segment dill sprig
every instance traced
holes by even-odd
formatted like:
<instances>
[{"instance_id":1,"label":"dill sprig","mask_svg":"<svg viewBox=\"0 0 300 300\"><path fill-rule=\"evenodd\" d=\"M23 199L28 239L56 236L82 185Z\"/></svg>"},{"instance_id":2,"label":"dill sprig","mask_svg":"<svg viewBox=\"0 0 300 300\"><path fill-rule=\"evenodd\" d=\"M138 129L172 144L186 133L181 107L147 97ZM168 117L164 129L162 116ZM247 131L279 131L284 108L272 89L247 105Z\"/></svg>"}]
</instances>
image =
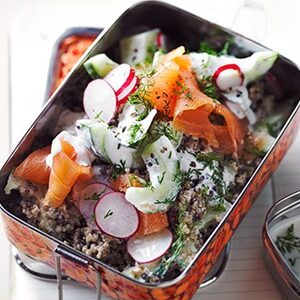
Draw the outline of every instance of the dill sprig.
<instances>
[{"instance_id":1,"label":"dill sprig","mask_svg":"<svg viewBox=\"0 0 300 300\"><path fill-rule=\"evenodd\" d=\"M218 90L211 76L205 76L200 80L198 82L200 89L204 94L213 99L217 99L219 95L218 94Z\"/></svg>"},{"instance_id":2,"label":"dill sprig","mask_svg":"<svg viewBox=\"0 0 300 300\"><path fill-rule=\"evenodd\" d=\"M221 161L223 159L222 155L219 154L215 152L208 152L204 153L202 152L198 152L197 151L196 156L197 161L204 163L205 166L212 166L212 163L213 165L215 161Z\"/></svg>"},{"instance_id":3,"label":"dill sprig","mask_svg":"<svg viewBox=\"0 0 300 300\"><path fill-rule=\"evenodd\" d=\"M139 112L139 116L137 117L137 121L140 121L144 119L149 113L153 107L150 103L146 98L150 96L149 89L149 87L153 85L152 76L156 73L155 69L151 66L147 64L140 64L140 68L137 70L136 74L140 80L138 89L132 94L128 97L128 103L132 105L136 105L143 106L144 108L143 112Z\"/></svg>"},{"instance_id":4,"label":"dill sprig","mask_svg":"<svg viewBox=\"0 0 300 300\"><path fill-rule=\"evenodd\" d=\"M96 193L96 192L91 195L85 197L84 200L91 200L95 201L99 200L99 198L103 195L106 190L106 188L104 188L104 190L99 193Z\"/></svg>"},{"instance_id":5,"label":"dill sprig","mask_svg":"<svg viewBox=\"0 0 300 300\"><path fill-rule=\"evenodd\" d=\"M106 213L104 217L104 219L105 219L113 215L113 212L110 208Z\"/></svg>"},{"instance_id":6,"label":"dill sprig","mask_svg":"<svg viewBox=\"0 0 300 300\"><path fill-rule=\"evenodd\" d=\"M143 129L142 124L138 123L130 125L129 130L128 128L130 136L130 140L129 142L131 145L136 143L137 142L139 137L138 134L139 133L143 134Z\"/></svg>"},{"instance_id":7,"label":"dill sprig","mask_svg":"<svg viewBox=\"0 0 300 300\"><path fill-rule=\"evenodd\" d=\"M219 56L224 55L228 55L230 46L232 45L232 40L225 42L222 49L219 51L215 50L208 42L204 41L203 41L200 43L199 52L204 53L202 52L207 53L210 55Z\"/></svg>"},{"instance_id":8,"label":"dill sprig","mask_svg":"<svg viewBox=\"0 0 300 300\"><path fill-rule=\"evenodd\" d=\"M290 253L294 250L297 250L300 254L300 238L297 236L296 235L294 231L294 224L292 223L287 229L285 234L277 237L276 244L276 245L282 254Z\"/></svg>"},{"instance_id":9,"label":"dill sprig","mask_svg":"<svg viewBox=\"0 0 300 300\"><path fill-rule=\"evenodd\" d=\"M258 147L254 145L249 145L251 146L245 147L245 151L250 154L254 155L256 157L265 157L263 156L267 153L259 149L258 148Z\"/></svg>"},{"instance_id":10,"label":"dill sprig","mask_svg":"<svg viewBox=\"0 0 300 300\"><path fill-rule=\"evenodd\" d=\"M185 225L184 220L185 213L187 208L187 204L179 208L178 215L178 221L175 232L176 239L172 245L170 250L169 253L169 257L167 258L164 257L159 265L154 269L153 274L154 276L163 277L167 272L172 264L177 261L180 254L181 254L185 244L186 239L186 235L184 229Z\"/></svg>"},{"instance_id":11,"label":"dill sprig","mask_svg":"<svg viewBox=\"0 0 300 300\"><path fill-rule=\"evenodd\" d=\"M113 180L117 180L117 178L121 175L126 173L125 162L126 161L120 160L120 164L116 164L112 165L113 169L112 167L112 175L111 175Z\"/></svg>"},{"instance_id":12,"label":"dill sprig","mask_svg":"<svg viewBox=\"0 0 300 300\"><path fill-rule=\"evenodd\" d=\"M173 126L172 126L170 122L162 121L155 121L152 127L151 134L155 136L157 138L164 135L165 136L172 142L173 142L176 144L180 142L182 135L179 131L175 130Z\"/></svg>"},{"instance_id":13,"label":"dill sprig","mask_svg":"<svg viewBox=\"0 0 300 300\"><path fill-rule=\"evenodd\" d=\"M176 84L178 88L177 89L175 92L177 95L181 95L184 94L186 98L191 100L192 99L192 95L191 94L190 89L183 85L180 81L176 81Z\"/></svg>"}]
</instances>

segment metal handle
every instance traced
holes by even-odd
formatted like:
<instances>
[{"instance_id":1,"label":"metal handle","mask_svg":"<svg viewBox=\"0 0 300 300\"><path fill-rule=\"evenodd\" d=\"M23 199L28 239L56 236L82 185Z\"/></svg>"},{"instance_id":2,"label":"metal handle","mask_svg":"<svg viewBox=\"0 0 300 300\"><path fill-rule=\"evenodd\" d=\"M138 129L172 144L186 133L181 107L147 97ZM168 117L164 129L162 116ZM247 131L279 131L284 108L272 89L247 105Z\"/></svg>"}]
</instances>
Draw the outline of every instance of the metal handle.
<instances>
[{"instance_id":1,"label":"metal handle","mask_svg":"<svg viewBox=\"0 0 300 300\"><path fill-rule=\"evenodd\" d=\"M63 300L63 284L61 268L61 257L63 257L74 262L93 269L95 270L97 275L96 296L96 300L101 300L101 274L99 270L92 265L90 264L88 260L75 254L71 252L67 249L60 245L58 245L55 250L56 260L57 285L58 291L58 300Z\"/></svg>"}]
</instances>

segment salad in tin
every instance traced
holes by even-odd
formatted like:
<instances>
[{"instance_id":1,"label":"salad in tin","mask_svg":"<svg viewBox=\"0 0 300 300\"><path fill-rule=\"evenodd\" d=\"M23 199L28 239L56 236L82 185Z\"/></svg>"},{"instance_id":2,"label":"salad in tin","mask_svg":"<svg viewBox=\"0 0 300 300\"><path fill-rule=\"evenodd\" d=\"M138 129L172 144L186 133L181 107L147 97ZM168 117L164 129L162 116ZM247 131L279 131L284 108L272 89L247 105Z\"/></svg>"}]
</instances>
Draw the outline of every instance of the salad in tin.
<instances>
[{"instance_id":1,"label":"salad in tin","mask_svg":"<svg viewBox=\"0 0 300 300\"><path fill-rule=\"evenodd\" d=\"M176 277L192 260L214 228L227 212L265 153L272 145L284 119L283 113L276 110L278 96L272 94L273 75L269 71L278 57L277 53L270 51L260 51L243 58L238 58L230 54L230 43L225 43L221 49L214 49L206 42L202 42L199 52L190 52L183 46L168 50L168 38L158 28L120 40L120 65L103 53L89 58L83 65L91 78L84 90L82 112L67 111L59 118L51 145L32 151L10 174L6 188L7 195L16 189L21 195L18 205L23 219L74 248L100 260L136 279L145 282L158 282Z\"/></svg>"}]
</instances>

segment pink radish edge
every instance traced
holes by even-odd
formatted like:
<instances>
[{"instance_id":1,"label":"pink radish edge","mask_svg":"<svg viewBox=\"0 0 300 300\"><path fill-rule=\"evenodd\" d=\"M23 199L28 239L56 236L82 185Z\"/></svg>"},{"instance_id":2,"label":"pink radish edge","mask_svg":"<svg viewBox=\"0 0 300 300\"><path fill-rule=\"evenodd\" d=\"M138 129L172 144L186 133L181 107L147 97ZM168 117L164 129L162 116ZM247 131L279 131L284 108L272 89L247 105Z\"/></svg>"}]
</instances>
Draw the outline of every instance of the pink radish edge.
<instances>
[{"instance_id":1,"label":"pink radish edge","mask_svg":"<svg viewBox=\"0 0 300 300\"><path fill-rule=\"evenodd\" d=\"M129 75L128 77L120 88L116 91L115 91L117 96L122 93L122 91L128 87L131 83L134 78L135 78L135 70L131 68L130 71Z\"/></svg>"},{"instance_id":2,"label":"pink radish edge","mask_svg":"<svg viewBox=\"0 0 300 300\"><path fill-rule=\"evenodd\" d=\"M219 89L218 83L217 85L217 80L221 73L226 70L233 70L237 71L239 76L241 80L240 86L241 85L242 85L244 81L244 75L241 70L239 66L236 64L227 64L218 68L214 73L212 77L212 78L216 84Z\"/></svg>"},{"instance_id":3,"label":"pink radish edge","mask_svg":"<svg viewBox=\"0 0 300 300\"><path fill-rule=\"evenodd\" d=\"M118 98L118 102L117 104L118 106L124 104L127 100L129 95L133 93L136 89L137 87L138 81L137 77L134 77L131 83L125 88L124 89L117 97Z\"/></svg>"},{"instance_id":4,"label":"pink radish edge","mask_svg":"<svg viewBox=\"0 0 300 300\"><path fill-rule=\"evenodd\" d=\"M130 245L131 240L135 239L135 237L133 236L128 240L127 245L127 250L130 255L136 262L141 264L154 262L166 254L172 245L173 241L173 233L167 228L166 228L162 230L167 230L170 236L170 240L169 243L165 249L160 255L155 257L155 258L148 260L143 260L145 261L138 260L132 255L132 251L130 251L131 243ZM159 234L159 232L155 233L153 234ZM137 237L136 239L138 239Z\"/></svg>"}]
</instances>

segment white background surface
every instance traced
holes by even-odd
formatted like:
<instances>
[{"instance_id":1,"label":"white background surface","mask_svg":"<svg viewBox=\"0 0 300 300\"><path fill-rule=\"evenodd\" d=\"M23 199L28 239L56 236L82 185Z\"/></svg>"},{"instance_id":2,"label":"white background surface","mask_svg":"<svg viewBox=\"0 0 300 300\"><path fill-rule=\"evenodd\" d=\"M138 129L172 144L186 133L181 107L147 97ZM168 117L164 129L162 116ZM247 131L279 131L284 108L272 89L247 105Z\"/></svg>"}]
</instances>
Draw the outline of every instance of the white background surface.
<instances>
[{"instance_id":1,"label":"white background surface","mask_svg":"<svg viewBox=\"0 0 300 300\"><path fill-rule=\"evenodd\" d=\"M104 26L112 22L114 17L134 1L104 1L54 0L50 2L41 0L12 0L8 2L0 0L0 130L0 165L4 162L9 150L9 138L15 144L39 112L45 86L45 81L51 45L55 39L66 27L85 25ZM269 184L257 203L234 237L234 249L224 275L218 283L203 291L203 295L194 299L260 299L282 299L277 289L262 263L260 235L264 215L273 198L277 199L300 188L300 174L298 152L300 141L300 136L274 176L275 192L273 195ZM300 9L299 0L265 0L249 1L237 0L177 1L173 2L203 17L252 37L287 56L296 62L300 63L300 42L297 34L300 23L298 16ZM16 267L11 257L9 247L4 237L0 225L0 300L56 300L55 285L32 279ZM83 288L78 288L71 285L66 293L66 299L93 299L94 293ZM13 101L9 105L8 54L12 57L12 89L11 94ZM9 132L9 106L11 106L12 117L11 122L11 136ZM7 35L11 32L11 48L8 52Z\"/></svg>"}]
</instances>

